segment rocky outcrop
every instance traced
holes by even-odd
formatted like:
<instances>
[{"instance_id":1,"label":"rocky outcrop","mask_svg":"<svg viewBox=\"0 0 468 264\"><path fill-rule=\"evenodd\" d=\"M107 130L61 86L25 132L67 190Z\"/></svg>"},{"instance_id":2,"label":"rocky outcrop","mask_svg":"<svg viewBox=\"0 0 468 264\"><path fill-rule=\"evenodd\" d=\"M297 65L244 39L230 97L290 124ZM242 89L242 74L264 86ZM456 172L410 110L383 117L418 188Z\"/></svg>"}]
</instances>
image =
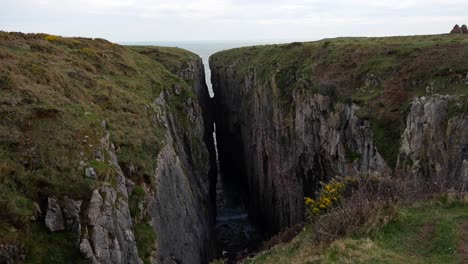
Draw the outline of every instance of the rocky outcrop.
<instances>
[{"instance_id":1,"label":"rocky outcrop","mask_svg":"<svg viewBox=\"0 0 468 264\"><path fill-rule=\"evenodd\" d=\"M450 33L453 34L457 34L462 33L462 31L459 25L457 23L453 28Z\"/></svg>"},{"instance_id":2,"label":"rocky outcrop","mask_svg":"<svg viewBox=\"0 0 468 264\"><path fill-rule=\"evenodd\" d=\"M444 186L465 190L468 182L468 117L464 111L466 102L462 101L457 96L439 95L419 97L413 101L410 112L407 118L406 127L402 137L402 142L397 167L398 174L403 177L407 178L415 184L434 183L440 184Z\"/></svg>"},{"instance_id":3,"label":"rocky outcrop","mask_svg":"<svg viewBox=\"0 0 468 264\"><path fill-rule=\"evenodd\" d=\"M465 24L460 27L457 23L453 28L450 33L453 34L459 34L464 33L464 34L468 33L468 28Z\"/></svg>"},{"instance_id":4,"label":"rocky outcrop","mask_svg":"<svg viewBox=\"0 0 468 264\"><path fill-rule=\"evenodd\" d=\"M82 235L79 244L79 248L83 256L88 259L93 263L142 263L139 257L133 230L133 225L128 202L129 194L126 187L127 180L124 175L119 165L114 146L110 141L110 134L108 131L105 136L101 140L100 153L106 153L107 158L106 162L113 168L113 172L109 177L115 182L115 186L107 185L93 191L87 208L81 213L81 202L72 200L67 197L63 198L63 214L65 217L67 225L67 229L77 232ZM86 224L82 230L79 217L80 213L84 214Z\"/></svg>"},{"instance_id":5,"label":"rocky outcrop","mask_svg":"<svg viewBox=\"0 0 468 264\"><path fill-rule=\"evenodd\" d=\"M462 25L461 29L462 33L466 33L464 34L468 33L468 29L467 25L463 24L465 25Z\"/></svg>"},{"instance_id":6,"label":"rocky outcrop","mask_svg":"<svg viewBox=\"0 0 468 264\"><path fill-rule=\"evenodd\" d=\"M212 70L212 79L216 97L216 121L221 167L224 177L237 178L248 186L249 212L254 219L272 233L303 220L303 197L312 195L318 189L320 181L325 181L336 175L381 174L389 174L391 171L375 147L368 121L359 119L356 114L359 108L353 104L334 103L328 96L305 92L298 89L293 92L291 104L285 107L277 95L275 80L263 81L254 69L243 75L237 75L232 64L219 67L212 61L210 65Z\"/></svg>"}]
</instances>

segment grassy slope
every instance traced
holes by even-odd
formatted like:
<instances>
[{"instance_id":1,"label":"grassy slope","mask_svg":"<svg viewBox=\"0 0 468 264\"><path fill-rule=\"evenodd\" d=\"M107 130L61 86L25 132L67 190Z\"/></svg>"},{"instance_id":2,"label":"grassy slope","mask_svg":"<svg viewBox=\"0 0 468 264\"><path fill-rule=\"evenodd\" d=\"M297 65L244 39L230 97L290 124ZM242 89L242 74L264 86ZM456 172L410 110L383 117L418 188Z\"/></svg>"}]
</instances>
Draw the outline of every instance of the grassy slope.
<instances>
[{"instance_id":1,"label":"grassy slope","mask_svg":"<svg viewBox=\"0 0 468 264\"><path fill-rule=\"evenodd\" d=\"M267 263L401 263L459 263L457 248L459 237L458 226L463 222L468 221L468 204L459 203L433 202L420 203L399 209L399 217L382 228L368 232L361 231L353 236L338 240L327 246L317 246L314 242L313 235L308 227L290 243L276 246L271 250L260 254L254 258L244 262L254 264Z\"/></svg>"},{"instance_id":2,"label":"grassy slope","mask_svg":"<svg viewBox=\"0 0 468 264\"><path fill-rule=\"evenodd\" d=\"M122 164L132 163L138 172L133 175L135 182L143 181L144 175L153 173L157 154L164 141L164 128L154 124L153 100L164 90L173 95L173 85L178 85L183 93L178 96L170 96L168 108L182 120L188 120L184 107L187 97L196 98L186 82L171 73L175 64L182 68L194 54L174 48L160 48L146 47L147 50L160 50L163 55L160 64L157 58L146 56L129 48L120 46L101 39L65 38L40 34L25 34L0 32L0 207L0 244L22 241L32 252L37 248L35 236L42 236L44 240L57 238L58 244L68 245L69 236L64 232L47 236L42 227L37 227L29 221L35 214L33 201L39 202L45 197L53 195L67 195L74 199L89 199L90 190L106 182L113 182L110 165L95 160L95 155L99 147L99 141L106 133L101 123L104 119ZM67 259L75 253L64 248L55 260L53 254L35 254L36 258L27 260L32 263L52 261L59 262L57 258ZM79 166L80 161L88 162L98 171L98 181L84 178L84 168ZM174 57L169 65L166 57Z\"/></svg>"},{"instance_id":3,"label":"grassy slope","mask_svg":"<svg viewBox=\"0 0 468 264\"><path fill-rule=\"evenodd\" d=\"M291 106L293 90L303 90L303 92L317 92L328 95L338 101L347 103L353 102L361 106L360 117L371 120L377 147L391 166L396 162L400 131L408 106L408 102L416 95L426 95L426 88L430 87L431 93L468 95L468 35L458 35L443 35L373 38L347 38L327 39L314 42L246 47L220 52L212 56L211 60L221 69L235 65L234 70L239 74L255 71L260 82L269 82L274 75L278 96L286 112L295 108Z\"/></svg>"}]
</instances>

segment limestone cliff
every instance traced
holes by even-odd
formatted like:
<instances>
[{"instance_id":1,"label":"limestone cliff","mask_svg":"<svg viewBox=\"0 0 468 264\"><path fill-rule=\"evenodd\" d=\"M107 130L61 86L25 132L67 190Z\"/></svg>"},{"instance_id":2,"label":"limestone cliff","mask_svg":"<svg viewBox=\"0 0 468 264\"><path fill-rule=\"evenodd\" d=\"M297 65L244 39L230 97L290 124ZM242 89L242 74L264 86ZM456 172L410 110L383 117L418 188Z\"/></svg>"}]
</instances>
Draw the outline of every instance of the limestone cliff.
<instances>
[{"instance_id":1,"label":"limestone cliff","mask_svg":"<svg viewBox=\"0 0 468 264\"><path fill-rule=\"evenodd\" d=\"M415 184L428 183L438 183L443 184L448 187L465 190L468 182L468 117L466 111L466 101L462 100L457 96L445 95L435 95L431 96L425 96L416 98L412 103L410 112L407 119L406 126L403 134L397 168L400 175L409 179Z\"/></svg>"},{"instance_id":2,"label":"limestone cliff","mask_svg":"<svg viewBox=\"0 0 468 264\"><path fill-rule=\"evenodd\" d=\"M468 39L446 35L433 36L379 38L343 38L304 43L247 47L220 52L210 58L215 99L216 122L222 174L226 177L237 178L248 187L248 202L251 216L271 233L303 221L303 196L313 196L319 187L319 182L328 180L336 175L353 176L376 174L392 176L397 171L420 182L430 179L451 179L459 188L464 186L459 180L465 176L464 159L468 158L463 147L468 138L464 132L465 122L465 108L461 106L454 117L448 118L445 99L415 99L418 94L451 94L457 98L465 98L468 67L466 63Z\"/></svg>"},{"instance_id":3,"label":"limestone cliff","mask_svg":"<svg viewBox=\"0 0 468 264\"><path fill-rule=\"evenodd\" d=\"M211 133L210 125L205 127L202 107L205 103L203 71L200 58L192 53L174 48L150 47L123 47L101 39L69 38L40 34L0 33L0 158L0 203L5 209L0 215L0 262L64 263L72 260L78 263L205 263L215 256L213 227L214 215L214 200L210 195L213 191L209 149L213 146L206 135Z\"/></svg>"}]
</instances>

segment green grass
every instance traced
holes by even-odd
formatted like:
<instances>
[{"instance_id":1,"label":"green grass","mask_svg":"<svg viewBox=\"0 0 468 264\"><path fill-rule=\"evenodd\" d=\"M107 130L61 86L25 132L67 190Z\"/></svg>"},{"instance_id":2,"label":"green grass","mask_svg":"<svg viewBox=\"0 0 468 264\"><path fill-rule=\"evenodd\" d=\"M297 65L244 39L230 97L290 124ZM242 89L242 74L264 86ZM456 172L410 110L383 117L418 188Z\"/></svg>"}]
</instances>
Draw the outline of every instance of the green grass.
<instances>
[{"instance_id":1,"label":"green grass","mask_svg":"<svg viewBox=\"0 0 468 264\"><path fill-rule=\"evenodd\" d=\"M266 252L261 253L253 259L249 259L244 263L396 263L458 263L457 246L460 233L458 229L461 223L468 221L468 204L459 202L451 202L432 201L428 202L421 202L411 206L404 207L399 209L399 218L380 228L372 230L369 234L363 230L357 232L353 235L336 241L329 245L318 245L314 242L312 230L308 227L291 242L287 244L281 244Z\"/></svg>"},{"instance_id":2,"label":"green grass","mask_svg":"<svg viewBox=\"0 0 468 264\"><path fill-rule=\"evenodd\" d=\"M88 263L89 261L83 258L76 248L76 244L78 243L78 239L77 235L71 232L65 231L50 233L42 226L37 223L31 224L30 229L24 233L25 239L25 245L28 251L27 257L23 264L59 263Z\"/></svg>"},{"instance_id":3,"label":"green grass","mask_svg":"<svg viewBox=\"0 0 468 264\"><path fill-rule=\"evenodd\" d=\"M154 230L149 223L139 223L134 226L135 237L137 244L139 255L145 264L151 263L151 257L156 249L156 235Z\"/></svg>"}]
</instances>

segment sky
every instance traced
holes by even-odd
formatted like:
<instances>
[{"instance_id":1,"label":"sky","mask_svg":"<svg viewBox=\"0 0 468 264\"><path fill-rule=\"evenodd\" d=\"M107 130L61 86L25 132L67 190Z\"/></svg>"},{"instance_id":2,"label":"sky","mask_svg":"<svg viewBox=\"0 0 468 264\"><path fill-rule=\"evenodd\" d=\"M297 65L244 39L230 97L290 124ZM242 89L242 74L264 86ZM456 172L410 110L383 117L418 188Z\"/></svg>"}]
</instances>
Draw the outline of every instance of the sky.
<instances>
[{"instance_id":1,"label":"sky","mask_svg":"<svg viewBox=\"0 0 468 264\"><path fill-rule=\"evenodd\" d=\"M301 41L342 36L380 36L403 35L436 34L449 32L454 24L468 23L468 0L296 0L200 0L196 1L184 0L172 0L168 1L156 0L0 0L0 31L39 32L67 36L100 37L117 43L152 41L225 41L229 40L250 41Z\"/></svg>"}]
</instances>

